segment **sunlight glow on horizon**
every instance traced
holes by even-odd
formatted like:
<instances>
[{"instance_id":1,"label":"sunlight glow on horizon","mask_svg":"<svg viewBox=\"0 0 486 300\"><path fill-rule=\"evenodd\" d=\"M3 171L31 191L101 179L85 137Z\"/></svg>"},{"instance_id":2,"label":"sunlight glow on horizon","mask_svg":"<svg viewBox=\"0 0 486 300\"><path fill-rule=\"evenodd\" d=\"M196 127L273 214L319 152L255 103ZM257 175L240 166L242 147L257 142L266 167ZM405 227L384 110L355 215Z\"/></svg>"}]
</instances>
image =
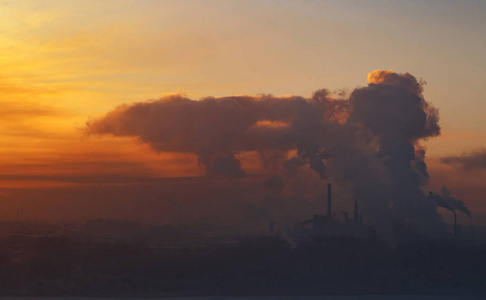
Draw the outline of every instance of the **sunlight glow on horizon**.
<instances>
[{"instance_id":1,"label":"sunlight glow on horizon","mask_svg":"<svg viewBox=\"0 0 486 300\"><path fill-rule=\"evenodd\" d=\"M318 89L325 88L348 92L371 81L369 73L376 69L384 69L411 74L426 81L424 97L440 110L442 135L426 142L427 160L486 147L486 124L483 115L486 110L486 65L484 60L486 15L486 4L472 1L462 5L452 1L404 3L400 1L377 1L365 5L359 1L305 1L301 3L289 1L143 1L58 1L52 0L30 1L7 1L0 1L0 135L3 143L0 147L2 175L26 175L75 176L125 174L150 177L172 177L197 176L203 174L193 154L157 153L133 138L86 136L83 130L87 121L101 116L121 104L156 99L171 93L186 94L193 99L245 94L250 95L264 94L309 96ZM44 184L0 178L0 187L38 187ZM256 126L289 126L284 123L265 121ZM261 168L253 162L248 164L249 171ZM401 14L415 14L412 19Z\"/></svg>"}]
</instances>

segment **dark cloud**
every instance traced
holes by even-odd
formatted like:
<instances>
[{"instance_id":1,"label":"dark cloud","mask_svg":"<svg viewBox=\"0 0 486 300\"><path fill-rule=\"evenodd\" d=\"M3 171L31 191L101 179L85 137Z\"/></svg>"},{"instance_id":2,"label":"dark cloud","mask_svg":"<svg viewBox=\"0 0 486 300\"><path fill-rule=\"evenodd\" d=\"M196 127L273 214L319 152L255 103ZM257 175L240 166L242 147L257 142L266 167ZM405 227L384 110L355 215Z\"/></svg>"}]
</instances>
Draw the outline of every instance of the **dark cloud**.
<instances>
[{"instance_id":1,"label":"dark cloud","mask_svg":"<svg viewBox=\"0 0 486 300\"><path fill-rule=\"evenodd\" d=\"M278 176L271 176L266 182L265 180L265 185L264 185L266 189L280 191L282 190L284 186L284 182L282 178Z\"/></svg>"},{"instance_id":2,"label":"dark cloud","mask_svg":"<svg viewBox=\"0 0 486 300\"><path fill-rule=\"evenodd\" d=\"M217 98L207 98L197 101L180 96L170 96L157 100L119 106L102 118L89 122L86 129L89 134L108 134L116 136L133 136L148 144L156 151L169 151L196 154L210 177L240 177L246 175L238 159L239 154L250 151L256 151L263 163L281 178L291 178L297 174L299 169L305 166L317 172L321 179L329 180L352 191L352 196L360 202L360 207L370 222L387 235L392 229L392 223L397 219L412 224L426 234L442 231L442 222L437 210L437 203L422 193L428 178L424 149L419 145L420 141L440 135L438 111L424 100L422 93L424 84L408 73L400 74L389 71L375 71L369 75L369 86L354 89L349 95L332 93L321 89L309 97L241 96Z\"/></svg>"},{"instance_id":3,"label":"dark cloud","mask_svg":"<svg viewBox=\"0 0 486 300\"><path fill-rule=\"evenodd\" d=\"M450 156L441 158L441 162L445 164L460 167L465 170L482 169L486 169L486 149L481 149L476 151L458 156Z\"/></svg>"},{"instance_id":4,"label":"dark cloud","mask_svg":"<svg viewBox=\"0 0 486 300\"><path fill-rule=\"evenodd\" d=\"M286 176L288 177L292 177L296 175L299 168L304 166L307 163L302 158L298 157L294 157L289 159L283 164L283 167L286 171Z\"/></svg>"},{"instance_id":5,"label":"dark cloud","mask_svg":"<svg viewBox=\"0 0 486 300\"><path fill-rule=\"evenodd\" d=\"M246 175L245 171L241 168L241 164L239 160L235 158L235 156L231 154L221 153L216 154L212 154L207 156L199 156L199 162L206 166L206 174L211 176L236 177L243 177Z\"/></svg>"},{"instance_id":6,"label":"dark cloud","mask_svg":"<svg viewBox=\"0 0 486 300\"><path fill-rule=\"evenodd\" d=\"M290 131L288 126L260 126L257 122L262 120L277 121L285 123L290 122L295 118L295 111L308 109L306 100L298 97L292 98L276 98L271 96L249 97L208 98L200 101L195 101L179 96L171 96L160 100L119 107L107 115L104 119L95 121L89 124L88 132L92 133L111 134L119 136L138 136L140 140L149 144L156 150L198 154L200 164L205 166L208 175L242 176L244 172L235 157L238 152L256 150L263 152L276 149L280 151L295 148L299 139L294 136L298 133Z\"/></svg>"}]
</instances>

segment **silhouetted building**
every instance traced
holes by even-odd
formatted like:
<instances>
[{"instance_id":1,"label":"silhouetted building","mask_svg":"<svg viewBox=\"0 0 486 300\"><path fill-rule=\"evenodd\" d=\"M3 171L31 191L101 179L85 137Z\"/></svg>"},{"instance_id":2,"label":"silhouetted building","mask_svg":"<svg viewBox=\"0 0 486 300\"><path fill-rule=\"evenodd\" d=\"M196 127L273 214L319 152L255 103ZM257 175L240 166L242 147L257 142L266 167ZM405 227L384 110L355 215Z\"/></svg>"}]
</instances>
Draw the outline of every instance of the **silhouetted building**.
<instances>
[{"instance_id":1,"label":"silhouetted building","mask_svg":"<svg viewBox=\"0 0 486 300\"><path fill-rule=\"evenodd\" d=\"M324 235L329 236L341 235L360 236L370 236L374 235L374 229L370 226L362 224L362 218L359 214L357 200L354 201L354 218L349 218L349 213L346 211L343 212L343 222L340 222L336 219L332 217L332 203L331 184L328 184L327 211L327 215L314 215L312 219L297 224L296 229L296 235L301 237L308 236L320 236Z\"/></svg>"}]
</instances>

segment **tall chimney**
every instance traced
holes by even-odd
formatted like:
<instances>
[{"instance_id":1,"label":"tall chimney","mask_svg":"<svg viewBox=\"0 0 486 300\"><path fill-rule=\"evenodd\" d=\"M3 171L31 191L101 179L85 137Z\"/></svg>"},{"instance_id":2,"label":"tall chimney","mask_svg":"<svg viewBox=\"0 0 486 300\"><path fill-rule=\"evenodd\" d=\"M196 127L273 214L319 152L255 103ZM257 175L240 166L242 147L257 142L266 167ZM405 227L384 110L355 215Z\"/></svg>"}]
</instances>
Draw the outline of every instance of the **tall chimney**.
<instances>
[{"instance_id":1,"label":"tall chimney","mask_svg":"<svg viewBox=\"0 0 486 300\"><path fill-rule=\"evenodd\" d=\"M358 227L359 223L357 222L359 222L358 207L358 203L356 199L354 201L354 219L355 227Z\"/></svg>"},{"instance_id":2,"label":"tall chimney","mask_svg":"<svg viewBox=\"0 0 486 300\"><path fill-rule=\"evenodd\" d=\"M274 224L275 223L271 222L269 224L269 231L272 235L274 232Z\"/></svg>"},{"instance_id":3,"label":"tall chimney","mask_svg":"<svg viewBox=\"0 0 486 300\"><path fill-rule=\"evenodd\" d=\"M332 184L328 183L328 191L327 208L327 216L330 220L332 217L332 207L331 190L331 185Z\"/></svg>"}]
</instances>

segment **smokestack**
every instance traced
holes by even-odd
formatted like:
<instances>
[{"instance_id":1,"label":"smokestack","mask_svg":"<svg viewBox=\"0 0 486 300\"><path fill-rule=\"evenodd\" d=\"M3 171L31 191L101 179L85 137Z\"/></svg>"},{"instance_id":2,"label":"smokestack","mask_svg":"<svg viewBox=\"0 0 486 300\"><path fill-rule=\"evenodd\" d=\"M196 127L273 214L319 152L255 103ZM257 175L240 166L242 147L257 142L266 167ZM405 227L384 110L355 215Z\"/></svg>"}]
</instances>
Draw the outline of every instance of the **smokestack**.
<instances>
[{"instance_id":1,"label":"smokestack","mask_svg":"<svg viewBox=\"0 0 486 300\"><path fill-rule=\"evenodd\" d=\"M273 234L274 232L274 224L275 223L271 222L269 224L269 230L270 234Z\"/></svg>"},{"instance_id":2,"label":"smokestack","mask_svg":"<svg viewBox=\"0 0 486 300\"><path fill-rule=\"evenodd\" d=\"M357 228L359 224L358 203L356 199L354 201L354 219L355 227Z\"/></svg>"},{"instance_id":3,"label":"smokestack","mask_svg":"<svg viewBox=\"0 0 486 300\"><path fill-rule=\"evenodd\" d=\"M327 211L327 216L330 220L332 217L332 207L331 190L331 185L332 184L328 183L328 188Z\"/></svg>"}]
</instances>

